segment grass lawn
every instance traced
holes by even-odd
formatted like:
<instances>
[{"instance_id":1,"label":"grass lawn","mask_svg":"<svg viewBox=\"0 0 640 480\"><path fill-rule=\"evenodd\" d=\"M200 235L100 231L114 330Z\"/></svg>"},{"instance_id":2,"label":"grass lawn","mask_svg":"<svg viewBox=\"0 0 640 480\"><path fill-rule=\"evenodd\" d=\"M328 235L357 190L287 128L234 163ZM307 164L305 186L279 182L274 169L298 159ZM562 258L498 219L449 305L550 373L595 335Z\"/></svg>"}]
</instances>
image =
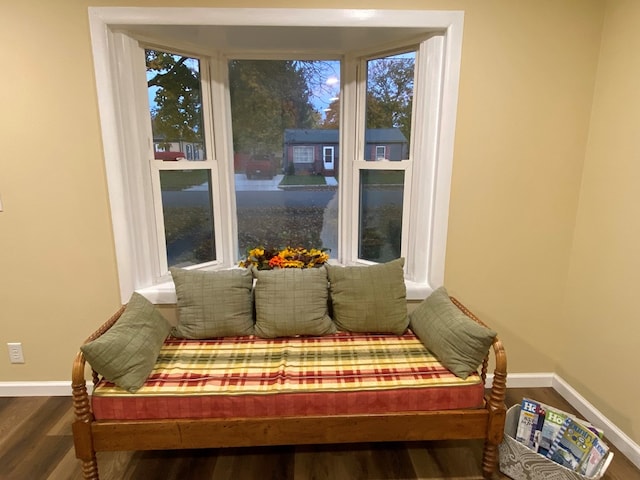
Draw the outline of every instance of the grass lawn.
<instances>
[{"instance_id":1,"label":"grass lawn","mask_svg":"<svg viewBox=\"0 0 640 480\"><path fill-rule=\"evenodd\" d=\"M195 186L207 183L209 183L209 171L198 169L196 170L165 170L160 172L161 183L163 191L180 191Z\"/></svg>"},{"instance_id":2,"label":"grass lawn","mask_svg":"<svg viewBox=\"0 0 640 480\"><path fill-rule=\"evenodd\" d=\"M404 185L404 171L398 170L361 170L362 179L366 185Z\"/></svg>"},{"instance_id":3,"label":"grass lawn","mask_svg":"<svg viewBox=\"0 0 640 480\"><path fill-rule=\"evenodd\" d=\"M285 175L283 179L280 183L280 185L326 185L324 176L320 175Z\"/></svg>"}]
</instances>

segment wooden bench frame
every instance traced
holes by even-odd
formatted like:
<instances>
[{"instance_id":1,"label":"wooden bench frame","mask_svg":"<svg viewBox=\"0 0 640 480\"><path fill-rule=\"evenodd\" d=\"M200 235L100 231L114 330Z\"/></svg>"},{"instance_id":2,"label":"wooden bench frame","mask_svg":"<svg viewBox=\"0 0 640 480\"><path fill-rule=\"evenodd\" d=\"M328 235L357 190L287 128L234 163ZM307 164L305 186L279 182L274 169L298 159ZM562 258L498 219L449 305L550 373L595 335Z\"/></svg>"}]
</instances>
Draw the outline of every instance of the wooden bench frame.
<instances>
[{"instance_id":1,"label":"wooden bench frame","mask_svg":"<svg viewBox=\"0 0 640 480\"><path fill-rule=\"evenodd\" d=\"M371 442L477 439L484 439L482 470L485 478L492 478L498 463L498 445L502 441L506 411L505 402L507 367L506 353L500 340L496 337L491 348L495 361L491 387L486 394L483 408L419 412L325 416L189 419L133 420L96 420L93 415L85 378L86 360L80 351L75 358L72 373L72 390L75 420L72 426L76 456L81 461L84 479L99 480L96 451L123 451L237 447L312 444L331 444ZM124 306L85 341L90 341L104 334L118 319L124 311ZM453 297L453 302L468 316L479 323L484 324ZM481 366L481 377L485 383L491 350ZM92 370L94 386L100 379L98 373Z\"/></svg>"}]
</instances>

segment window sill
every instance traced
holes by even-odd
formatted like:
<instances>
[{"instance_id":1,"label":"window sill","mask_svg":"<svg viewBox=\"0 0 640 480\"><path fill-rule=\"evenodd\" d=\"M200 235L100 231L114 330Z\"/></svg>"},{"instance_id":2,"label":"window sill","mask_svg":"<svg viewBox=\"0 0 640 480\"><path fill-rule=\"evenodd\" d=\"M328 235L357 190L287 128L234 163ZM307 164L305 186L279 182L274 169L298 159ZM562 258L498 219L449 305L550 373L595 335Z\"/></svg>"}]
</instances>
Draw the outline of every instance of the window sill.
<instances>
[{"instance_id":1,"label":"window sill","mask_svg":"<svg viewBox=\"0 0 640 480\"><path fill-rule=\"evenodd\" d=\"M140 294L146 298L151 302L155 304L176 304L177 300L174 283L171 281L136 290ZM408 280L405 280L408 301L420 301L427 297L435 289L425 283L419 283Z\"/></svg>"}]
</instances>

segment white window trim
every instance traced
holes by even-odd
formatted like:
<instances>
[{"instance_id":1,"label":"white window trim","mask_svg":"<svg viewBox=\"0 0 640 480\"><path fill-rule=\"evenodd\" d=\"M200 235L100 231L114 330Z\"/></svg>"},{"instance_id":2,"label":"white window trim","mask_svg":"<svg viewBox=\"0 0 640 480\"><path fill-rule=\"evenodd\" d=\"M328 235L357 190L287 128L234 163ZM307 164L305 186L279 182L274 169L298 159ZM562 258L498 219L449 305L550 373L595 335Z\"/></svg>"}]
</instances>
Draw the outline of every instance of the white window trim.
<instances>
[{"instance_id":1,"label":"white window trim","mask_svg":"<svg viewBox=\"0 0 640 480\"><path fill-rule=\"evenodd\" d=\"M450 187L452 168L464 14L458 11L425 11L330 9L285 9L89 7L89 16L103 145L121 297L124 304L134 290L141 291L155 303L175 303L175 293L172 282L155 285L152 272L159 270L155 260L140 254L156 241L149 233L155 227L146 224L153 215L142 215L140 211L153 207L145 206L144 194L133 186L148 183L141 169L147 166L144 162L124 162L125 152L133 151L143 155L151 148L140 125L118 106L141 101L125 92L116 91L114 86L132 82L124 74L128 69L114 60L113 51L116 45L125 49L137 48L137 43L125 34L117 33L119 25L214 25L241 26L386 27L432 29L443 33L438 42L422 43L420 55L428 51L441 56L440 66L428 81L430 96L438 101L439 109L429 109L425 122L437 121L436 134L426 136L417 131L414 145L419 144L429 152L429 162L417 162L413 167L412 183L428 177L428 185L421 183L413 194L425 207L419 213L413 208L410 214L411 238L416 238L415 232L429 232L427 246L408 241L406 257L416 259L407 263L407 294L409 299L421 299L443 283L444 274ZM231 174L221 164L219 183L221 194L235 207ZM341 152L356 152L357 140L341 129ZM222 236L223 248L232 246L235 232L229 230ZM343 182L351 182L355 174L351 168L343 168ZM141 207L138 211L130 208L130 199L136 199ZM345 215L340 221L344 232L350 231ZM221 138L231 135L222 126L213 124L216 130L222 127ZM223 80L219 78L212 88L224 89ZM355 82L355 76L346 75L342 82ZM414 120L420 115L425 111L414 111ZM124 130L135 133L124 138ZM345 124L355 119L342 117ZM424 77L418 76L419 81L427 81ZM342 155L343 163L349 157Z\"/></svg>"}]
</instances>

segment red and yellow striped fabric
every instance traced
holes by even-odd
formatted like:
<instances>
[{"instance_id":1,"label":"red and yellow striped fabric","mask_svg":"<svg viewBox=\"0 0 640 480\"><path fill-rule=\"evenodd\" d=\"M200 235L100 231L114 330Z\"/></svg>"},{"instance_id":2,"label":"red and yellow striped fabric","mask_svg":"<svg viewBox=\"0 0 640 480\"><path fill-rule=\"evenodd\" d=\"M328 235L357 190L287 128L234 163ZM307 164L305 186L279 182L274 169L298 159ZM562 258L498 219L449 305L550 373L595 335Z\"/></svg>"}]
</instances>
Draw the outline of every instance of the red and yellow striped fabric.
<instances>
[{"instance_id":1,"label":"red and yellow striped fabric","mask_svg":"<svg viewBox=\"0 0 640 480\"><path fill-rule=\"evenodd\" d=\"M320 337L300 337L276 339L262 339L254 337L238 337L208 340L190 340L168 339L162 348L154 370L142 388L134 395L103 380L93 391L92 404L96 419L207 418L226 417L324 415L436 410L479 407L483 405L484 388L478 374L462 380L445 369L411 332L401 336L341 333Z\"/></svg>"}]
</instances>

